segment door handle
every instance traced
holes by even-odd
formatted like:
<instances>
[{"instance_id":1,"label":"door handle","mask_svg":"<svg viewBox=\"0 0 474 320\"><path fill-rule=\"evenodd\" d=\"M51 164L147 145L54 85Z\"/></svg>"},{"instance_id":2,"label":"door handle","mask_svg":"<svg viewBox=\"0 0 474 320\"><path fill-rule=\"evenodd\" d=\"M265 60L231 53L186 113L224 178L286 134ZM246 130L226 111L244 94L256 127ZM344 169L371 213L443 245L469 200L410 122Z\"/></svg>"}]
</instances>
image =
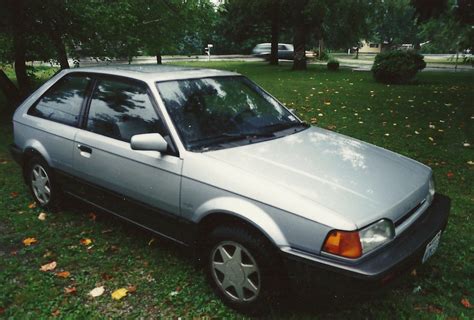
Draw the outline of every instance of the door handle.
<instances>
[{"instance_id":1,"label":"door handle","mask_svg":"<svg viewBox=\"0 0 474 320\"><path fill-rule=\"evenodd\" d=\"M77 148L82 152L83 152L91 154L92 152L92 148L79 144L78 143Z\"/></svg>"}]
</instances>

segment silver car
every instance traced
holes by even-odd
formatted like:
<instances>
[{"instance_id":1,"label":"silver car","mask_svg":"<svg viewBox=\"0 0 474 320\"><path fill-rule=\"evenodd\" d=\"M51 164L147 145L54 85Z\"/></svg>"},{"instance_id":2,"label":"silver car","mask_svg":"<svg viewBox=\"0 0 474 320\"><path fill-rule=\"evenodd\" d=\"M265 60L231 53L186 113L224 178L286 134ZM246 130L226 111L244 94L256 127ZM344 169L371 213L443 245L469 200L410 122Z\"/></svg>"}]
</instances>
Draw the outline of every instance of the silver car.
<instances>
[{"instance_id":1,"label":"silver car","mask_svg":"<svg viewBox=\"0 0 474 320\"><path fill-rule=\"evenodd\" d=\"M294 48L292 44L278 43L278 58L281 59L293 60L294 56ZM262 43L258 44L253 48L252 53L254 56L263 58L268 59L270 58L271 50L271 43Z\"/></svg>"},{"instance_id":2,"label":"silver car","mask_svg":"<svg viewBox=\"0 0 474 320\"><path fill-rule=\"evenodd\" d=\"M428 259L436 250L450 210L450 199L435 192L431 169L423 164L379 147L320 128L308 126L267 92L242 75L226 71L159 66L122 66L75 69L61 71L36 91L19 107L14 116L14 142L11 153L23 169L24 177L38 205L48 208L56 207L63 196L72 196L179 243L194 248L202 262L211 285L226 304L242 312L253 313L265 310L267 299L275 297L287 284L317 288L321 292L357 291L381 287L399 274Z\"/></svg>"}]
</instances>

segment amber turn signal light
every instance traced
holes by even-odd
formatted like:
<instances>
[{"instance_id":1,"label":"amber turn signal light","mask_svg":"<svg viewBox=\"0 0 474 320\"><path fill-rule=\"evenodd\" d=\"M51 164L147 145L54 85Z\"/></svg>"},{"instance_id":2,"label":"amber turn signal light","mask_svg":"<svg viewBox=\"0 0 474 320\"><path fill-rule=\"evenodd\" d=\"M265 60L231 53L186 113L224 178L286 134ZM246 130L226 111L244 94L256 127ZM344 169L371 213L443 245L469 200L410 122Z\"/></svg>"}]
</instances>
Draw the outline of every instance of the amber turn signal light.
<instances>
[{"instance_id":1,"label":"amber turn signal light","mask_svg":"<svg viewBox=\"0 0 474 320\"><path fill-rule=\"evenodd\" d=\"M344 231L332 230L328 235L326 239L323 247L323 251L333 254L348 258L359 258L362 254L362 248L358 231L348 232Z\"/></svg>"}]
</instances>

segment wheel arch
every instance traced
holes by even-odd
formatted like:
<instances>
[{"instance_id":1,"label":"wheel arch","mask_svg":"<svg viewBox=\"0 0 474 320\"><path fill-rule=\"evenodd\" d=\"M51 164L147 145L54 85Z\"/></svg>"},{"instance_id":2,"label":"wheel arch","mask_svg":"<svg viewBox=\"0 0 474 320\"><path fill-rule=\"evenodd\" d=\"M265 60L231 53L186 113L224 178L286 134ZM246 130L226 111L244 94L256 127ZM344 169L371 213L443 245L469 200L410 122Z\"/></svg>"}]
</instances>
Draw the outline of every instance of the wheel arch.
<instances>
[{"instance_id":1,"label":"wheel arch","mask_svg":"<svg viewBox=\"0 0 474 320\"><path fill-rule=\"evenodd\" d=\"M27 168L31 159L36 156L42 158L51 168L51 159L49 155L43 145L37 141L28 141L27 145L24 149L23 154L23 162L22 166L23 172L23 177L25 180L25 182L27 178L26 175Z\"/></svg>"},{"instance_id":2,"label":"wheel arch","mask_svg":"<svg viewBox=\"0 0 474 320\"><path fill-rule=\"evenodd\" d=\"M196 220L198 227L197 240L200 244L212 230L217 227L223 225L235 225L250 229L258 233L263 236L275 247L288 246L288 242L280 228L270 215L262 209L254 204L241 199L229 198L217 198L209 201L199 207L195 214Z\"/></svg>"}]
</instances>

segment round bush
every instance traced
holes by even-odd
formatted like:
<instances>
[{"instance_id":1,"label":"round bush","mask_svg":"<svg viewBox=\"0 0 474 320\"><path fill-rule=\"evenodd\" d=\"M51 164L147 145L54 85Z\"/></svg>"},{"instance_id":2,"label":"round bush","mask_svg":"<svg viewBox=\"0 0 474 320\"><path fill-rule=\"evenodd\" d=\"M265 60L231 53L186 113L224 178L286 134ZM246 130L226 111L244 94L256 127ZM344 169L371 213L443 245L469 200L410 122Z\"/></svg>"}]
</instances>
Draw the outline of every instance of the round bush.
<instances>
[{"instance_id":1,"label":"round bush","mask_svg":"<svg viewBox=\"0 0 474 320\"><path fill-rule=\"evenodd\" d=\"M372 69L373 75L376 81L389 84L399 84L411 82L415 77L418 71L420 71L426 67L426 64L422 55L414 51L402 51L399 50L395 51L389 51L378 54L375 59Z\"/></svg>"},{"instance_id":2,"label":"round bush","mask_svg":"<svg viewBox=\"0 0 474 320\"><path fill-rule=\"evenodd\" d=\"M335 71L337 71L339 68L339 61L335 59L331 59L327 62L327 66L328 70Z\"/></svg>"}]
</instances>

